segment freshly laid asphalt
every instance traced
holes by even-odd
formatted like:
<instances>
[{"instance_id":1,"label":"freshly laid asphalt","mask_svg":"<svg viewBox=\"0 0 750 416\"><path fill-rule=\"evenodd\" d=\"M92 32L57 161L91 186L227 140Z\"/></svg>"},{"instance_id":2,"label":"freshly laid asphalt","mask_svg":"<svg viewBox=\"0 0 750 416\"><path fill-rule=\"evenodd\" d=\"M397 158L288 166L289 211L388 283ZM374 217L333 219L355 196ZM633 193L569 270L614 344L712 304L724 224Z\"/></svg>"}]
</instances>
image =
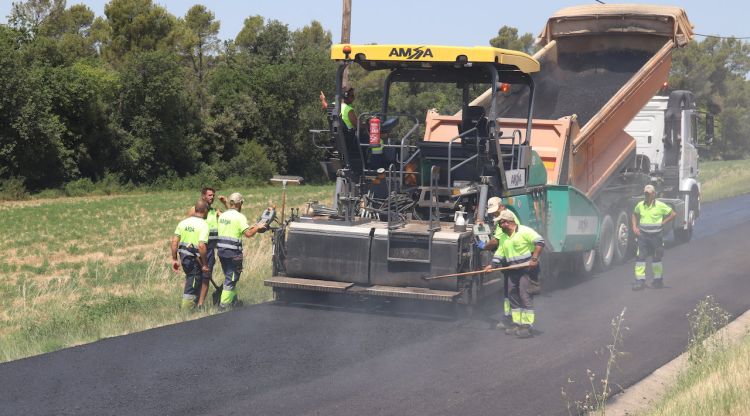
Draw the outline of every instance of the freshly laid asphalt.
<instances>
[{"instance_id":1,"label":"freshly laid asphalt","mask_svg":"<svg viewBox=\"0 0 750 416\"><path fill-rule=\"evenodd\" d=\"M538 335L531 339L517 339L490 328L489 322L474 318L442 318L411 313L401 314L382 310L366 312L358 308L324 308L269 304L256 305L202 319L115 338L0 365L0 415L392 415L568 415L561 391L564 387L572 400L581 400L590 388L587 370L592 370L597 388L608 356L598 352L612 342L610 321L626 307L622 352L628 353L621 358L610 382L627 387L684 351L690 333L686 315L708 294L735 317L750 308L750 257L745 250L750 232L750 195L705 204L692 242L667 249L664 260L666 288L631 292L632 261L567 288L551 291L536 298Z\"/></svg>"}]
</instances>

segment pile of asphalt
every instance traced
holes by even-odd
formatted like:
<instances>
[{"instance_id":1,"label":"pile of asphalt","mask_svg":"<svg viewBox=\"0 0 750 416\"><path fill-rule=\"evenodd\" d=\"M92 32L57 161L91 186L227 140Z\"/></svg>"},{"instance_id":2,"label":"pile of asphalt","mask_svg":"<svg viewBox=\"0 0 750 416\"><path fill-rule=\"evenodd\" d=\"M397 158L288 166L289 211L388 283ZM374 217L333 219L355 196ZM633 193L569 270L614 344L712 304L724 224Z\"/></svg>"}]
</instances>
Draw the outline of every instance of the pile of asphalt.
<instances>
[{"instance_id":1,"label":"pile of asphalt","mask_svg":"<svg viewBox=\"0 0 750 416\"><path fill-rule=\"evenodd\" d=\"M607 51L562 53L556 56L543 56L540 62L541 71L533 75L536 88L535 99L534 118L555 119L565 116L578 115L579 125L584 126L622 87L654 55L650 52L628 49L612 49ZM501 96L495 101L501 117L525 117L528 106L528 92L505 97Z\"/></svg>"}]
</instances>

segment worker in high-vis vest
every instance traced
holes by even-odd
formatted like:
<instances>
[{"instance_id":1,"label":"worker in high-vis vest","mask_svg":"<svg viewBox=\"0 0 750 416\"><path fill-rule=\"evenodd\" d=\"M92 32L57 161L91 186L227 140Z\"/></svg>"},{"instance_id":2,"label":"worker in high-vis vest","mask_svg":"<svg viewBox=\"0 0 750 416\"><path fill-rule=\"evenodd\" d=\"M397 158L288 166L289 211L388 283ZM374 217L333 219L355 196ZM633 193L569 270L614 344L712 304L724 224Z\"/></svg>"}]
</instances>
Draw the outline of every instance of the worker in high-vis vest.
<instances>
[{"instance_id":1,"label":"worker in high-vis vest","mask_svg":"<svg viewBox=\"0 0 750 416\"><path fill-rule=\"evenodd\" d=\"M209 286L216 260L215 252L217 247L218 237L218 216L221 215L222 211L213 207L213 203L215 198L215 189L211 187L202 187L200 197L208 206L206 221L209 227L209 234L207 248L207 262L208 270L204 275L202 281L198 304L202 306L207 295ZM219 200L221 201L225 208L227 207L226 198L223 196L219 196ZM195 212L193 207L188 212L188 216L192 216Z\"/></svg>"},{"instance_id":2,"label":"worker in high-vis vest","mask_svg":"<svg viewBox=\"0 0 750 416\"><path fill-rule=\"evenodd\" d=\"M663 288L663 269L662 260L664 243L663 242L663 227L675 218L676 214L670 206L656 199L656 194L654 186L650 184L644 187L644 200L639 202L635 207L632 216L632 227L637 240L638 251L635 266L635 281L632 290L641 290L645 287L646 275L646 262L648 257L652 257L652 265L653 279L652 288Z\"/></svg>"},{"instance_id":3,"label":"worker in high-vis vest","mask_svg":"<svg viewBox=\"0 0 750 416\"><path fill-rule=\"evenodd\" d=\"M353 87L344 87L342 94L342 99L340 116L347 130L347 134L355 137L358 124L358 116L352 105L355 98L355 91ZM384 166L383 151L383 146L381 142L379 145L372 145L369 147L370 151L370 160L369 165L371 169L376 169ZM329 105L323 92L321 91L320 96L321 104L324 110L327 110ZM364 135L362 133L362 140L365 140Z\"/></svg>"},{"instance_id":4,"label":"worker in high-vis vest","mask_svg":"<svg viewBox=\"0 0 750 416\"><path fill-rule=\"evenodd\" d=\"M504 280L503 288L504 292L503 301L503 311L502 318L496 324L496 329L506 329L512 327L511 307L508 292L508 274L503 274ZM484 243L480 241L477 243L477 247L484 250L496 251L499 246L500 242L508 237L497 223L493 236L488 242ZM500 213L507 208L500 197L490 197L487 202L487 215L491 217L494 223L498 222ZM521 224L517 217L512 211L508 210L513 216L516 224Z\"/></svg>"},{"instance_id":5,"label":"worker in high-vis vest","mask_svg":"<svg viewBox=\"0 0 750 416\"><path fill-rule=\"evenodd\" d=\"M239 280L243 265L242 237L253 237L257 232L265 229L265 225L258 225L250 226L245 215L241 213L244 199L240 193L232 193L228 201L229 209L218 217L218 254L225 277L220 302L220 309L241 305L237 297L236 286Z\"/></svg>"},{"instance_id":6,"label":"worker in high-vis vest","mask_svg":"<svg viewBox=\"0 0 750 416\"><path fill-rule=\"evenodd\" d=\"M177 226L171 241L172 267L175 272L179 271L181 266L185 274L185 282L181 306L182 310L191 310L197 306L202 307L202 303L199 299L203 276L208 271L207 258L207 244L209 236L209 228L205 218L207 214L208 207L205 201L200 200L194 205L193 215L181 221Z\"/></svg>"},{"instance_id":7,"label":"worker in high-vis vest","mask_svg":"<svg viewBox=\"0 0 750 416\"><path fill-rule=\"evenodd\" d=\"M533 336L532 329L535 319L535 312L533 304L533 297L535 292L532 286L532 279L537 280L539 272L539 258L545 243L544 239L533 229L523 225L517 224L513 213L507 209L500 212L498 219L498 223L506 237L500 240L491 264L486 267L487 271L497 267L510 267L515 266L519 268L502 271L508 278L508 297L510 302L512 325L504 330L507 335L515 335L520 338L528 338Z\"/></svg>"}]
</instances>

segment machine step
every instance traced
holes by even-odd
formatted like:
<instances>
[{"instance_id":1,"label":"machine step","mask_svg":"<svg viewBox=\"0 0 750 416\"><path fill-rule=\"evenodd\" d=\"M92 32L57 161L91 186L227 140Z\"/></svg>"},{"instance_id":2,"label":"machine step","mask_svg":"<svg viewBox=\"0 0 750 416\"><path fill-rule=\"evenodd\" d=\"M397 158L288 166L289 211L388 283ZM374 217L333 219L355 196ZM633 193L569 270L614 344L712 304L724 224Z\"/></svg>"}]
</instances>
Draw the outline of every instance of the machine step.
<instances>
[{"instance_id":1,"label":"machine step","mask_svg":"<svg viewBox=\"0 0 750 416\"><path fill-rule=\"evenodd\" d=\"M296 278L283 276L274 276L264 281L264 285L275 288L294 289L299 289L313 291L332 293L343 293L348 289L354 285L354 283L322 280Z\"/></svg>"},{"instance_id":2,"label":"machine step","mask_svg":"<svg viewBox=\"0 0 750 416\"><path fill-rule=\"evenodd\" d=\"M451 302L461 295L460 292L411 287L404 287L382 286L377 285L365 289L365 292L370 295L379 296L394 297L438 301Z\"/></svg>"}]
</instances>

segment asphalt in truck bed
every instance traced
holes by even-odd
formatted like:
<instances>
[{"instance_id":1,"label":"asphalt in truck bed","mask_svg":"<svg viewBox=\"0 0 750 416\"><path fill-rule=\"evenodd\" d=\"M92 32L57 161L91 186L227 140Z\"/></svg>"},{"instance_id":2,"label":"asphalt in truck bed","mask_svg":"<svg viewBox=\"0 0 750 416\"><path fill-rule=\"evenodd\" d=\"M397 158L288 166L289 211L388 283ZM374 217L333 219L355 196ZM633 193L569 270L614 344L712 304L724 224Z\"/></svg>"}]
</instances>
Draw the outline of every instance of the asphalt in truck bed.
<instances>
[{"instance_id":1,"label":"asphalt in truck bed","mask_svg":"<svg viewBox=\"0 0 750 416\"><path fill-rule=\"evenodd\" d=\"M428 415L568 415L561 393L563 386L574 399L581 399L588 384L587 369L601 376L607 356L594 353L611 343L610 321L625 308L626 326L622 350L629 354L621 360L611 381L628 387L683 351L689 337L687 314L708 294L736 317L750 307L749 257L743 253L750 227L750 195L704 205L693 241L667 249L665 256L666 289L631 292L632 261L565 289L551 291L536 298L538 334L524 341L491 329L486 320L332 307L287 306L271 303L252 306L198 320L114 338L0 365L0 415L27 415L178 415Z\"/></svg>"}]
</instances>

